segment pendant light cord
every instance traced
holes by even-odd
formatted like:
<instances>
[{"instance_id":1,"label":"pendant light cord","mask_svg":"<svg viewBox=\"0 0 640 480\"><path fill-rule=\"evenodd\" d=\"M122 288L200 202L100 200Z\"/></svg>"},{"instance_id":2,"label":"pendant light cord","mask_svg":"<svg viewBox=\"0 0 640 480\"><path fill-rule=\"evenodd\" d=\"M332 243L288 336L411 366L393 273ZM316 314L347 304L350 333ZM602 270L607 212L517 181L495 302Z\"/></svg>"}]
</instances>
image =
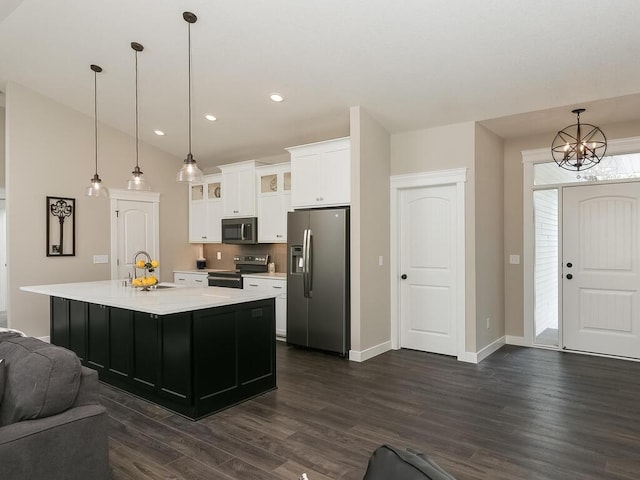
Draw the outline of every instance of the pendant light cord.
<instances>
[{"instance_id":1,"label":"pendant light cord","mask_svg":"<svg viewBox=\"0 0 640 480\"><path fill-rule=\"evenodd\" d=\"M94 127L95 149L95 175L98 176L98 131L97 108L97 73L98 72L94 71Z\"/></svg>"},{"instance_id":2,"label":"pendant light cord","mask_svg":"<svg viewBox=\"0 0 640 480\"><path fill-rule=\"evenodd\" d=\"M188 22L188 78L188 113L189 117L188 119L189 141L189 145L188 147L190 156L192 152L192 136L191 132L192 128L191 111L191 23Z\"/></svg>"},{"instance_id":3,"label":"pendant light cord","mask_svg":"<svg viewBox=\"0 0 640 480\"><path fill-rule=\"evenodd\" d=\"M139 167L139 131L138 108L138 52L139 51L135 50L135 115L136 123L135 127L136 147L136 166ZM136 168L136 172L139 169Z\"/></svg>"}]
</instances>

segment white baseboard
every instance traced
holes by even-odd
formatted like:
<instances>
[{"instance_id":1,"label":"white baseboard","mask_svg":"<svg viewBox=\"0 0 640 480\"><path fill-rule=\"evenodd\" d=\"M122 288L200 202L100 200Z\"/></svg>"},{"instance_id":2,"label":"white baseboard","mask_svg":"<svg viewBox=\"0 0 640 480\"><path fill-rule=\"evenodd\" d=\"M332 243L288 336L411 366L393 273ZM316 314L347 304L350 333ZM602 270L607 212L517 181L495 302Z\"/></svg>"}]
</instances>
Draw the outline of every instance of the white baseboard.
<instances>
[{"instance_id":1,"label":"white baseboard","mask_svg":"<svg viewBox=\"0 0 640 480\"><path fill-rule=\"evenodd\" d=\"M478 358L478 362L480 362L505 345L505 338L504 336L497 339L482 349L477 353Z\"/></svg>"},{"instance_id":2,"label":"white baseboard","mask_svg":"<svg viewBox=\"0 0 640 480\"><path fill-rule=\"evenodd\" d=\"M387 341L377 345L361 351L349 350L349 360L357 362L363 362L376 356L391 350L391 341Z\"/></svg>"},{"instance_id":3,"label":"white baseboard","mask_svg":"<svg viewBox=\"0 0 640 480\"><path fill-rule=\"evenodd\" d=\"M458 361L468 363L478 363L477 360L477 354L472 352L462 352L464 353L458 355L457 358Z\"/></svg>"},{"instance_id":4,"label":"white baseboard","mask_svg":"<svg viewBox=\"0 0 640 480\"><path fill-rule=\"evenodd\" d=\"M506 335L506 344L510 345L523 346L528 346L525 342L524 337L518 336Z\"/></svg>"},{"instance_id":5,"label":"white baseboard","mask_svg":"<svg viewBox=\"0 0 640 480\"><path fill-rule=\"evenodd\" d=\"M476 353L472 352L465 352L461 355L458 356L458 360L463 362L472 363L478 364L485 359L504 345L505 345L505 338L504 336L497 339Z\"/></svg>"},{"instance_id":6,"label":"white baseboard","mask_svg":"<svg viewBox=\"0 0 640 480\"><path fill-rule=\"evenodd\" d=\"M42 337L37 337L38 339L43 341L47 343L50 343L50 336L44 336Z\"/></svg>"}]
</instances>

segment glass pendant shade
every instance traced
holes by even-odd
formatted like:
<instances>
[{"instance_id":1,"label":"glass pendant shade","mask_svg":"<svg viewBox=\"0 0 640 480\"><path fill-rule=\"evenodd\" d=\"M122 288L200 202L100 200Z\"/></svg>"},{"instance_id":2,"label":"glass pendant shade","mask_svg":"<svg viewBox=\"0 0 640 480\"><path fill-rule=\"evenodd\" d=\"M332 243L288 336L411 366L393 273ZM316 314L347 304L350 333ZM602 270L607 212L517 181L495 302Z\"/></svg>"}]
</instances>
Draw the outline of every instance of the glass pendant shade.
<instances>
[{"instance_id":1,"label":"glass pendant shade","mask_svg":"<svg viewBox=\"0 0 640 480\"><path fill-rule=\"evenodd\" d=\"M107 188L102 185L102 181L97 173L96 173L90 181L90 185L86 190L86 196L99 197L107 197L108 193Z\"/></svg>"},{"instance_id":2,"label":"glass pendant shade","mask_svg":"<svg viewBox=\"0 0 640 480\"><path fill-rule=\"evenodd\" d=\"M128 190L143 191L150 191L150 186L143 174L143 173L137 165L133 172L131 177L128 182L127 187Z\"/></svg>"},{"instance_id":3,"label":"glass pendant shade","mask_svg":"<svg viewBox=\"0 0 640 480\"><path fill-rule=\"evenodd\" d=\"M191 152L192 140L191 84L191 25L197 21L197 16L190 12L183 12L183 19L188 23L188 142L189 152L185 159L182 167L177 174L176 181L182 183L197 182L204 182L204 176L202 172L198 167L196 162Z\"/></svg>"},{"instance_id":4,"label":"glass pendant shade","mask_svg":"<svg viewBox=\"0 0 640 480\"><path fill-rule=\"evenodd\" d=\"M135 53L135 134L136 156L136 165L132 171L132 175L127 184L127 189L137 191L148 191L151 189L149 184L146 180L139 166L139 133L138 98L138 53L144 50L144 46L136 42L132 42L131 47Z\"/></svg>"},{"instance_id":5,"label":"glass pendant shade","mask_svg":"<svg viewBox=\"0 0 640 480\"><path fill-rule=\"evenodd\" d=\"M103 72L100 66L93 64L89 66L94 73L94 129L95 151L95 171L94 175L90 181L90 185L86 190L86 195L93 197L108 197L108 189L103 185L98 173L98 130L97 107L97 73Z\"/></svg>"},{"instance_id":6,"label":"glass pendant shade","mask_svg":"<svg viewBox=\"0 0 640 480\"><path fill-rule=\"evenodd\" d=\"M177 182L186 183L192 182L196 183L200 183L204 182L204 176L202 172L199 168L191 153L189 153L186 158L182 167L179 171L176 178Z\"/></svg>"}]
</instances>

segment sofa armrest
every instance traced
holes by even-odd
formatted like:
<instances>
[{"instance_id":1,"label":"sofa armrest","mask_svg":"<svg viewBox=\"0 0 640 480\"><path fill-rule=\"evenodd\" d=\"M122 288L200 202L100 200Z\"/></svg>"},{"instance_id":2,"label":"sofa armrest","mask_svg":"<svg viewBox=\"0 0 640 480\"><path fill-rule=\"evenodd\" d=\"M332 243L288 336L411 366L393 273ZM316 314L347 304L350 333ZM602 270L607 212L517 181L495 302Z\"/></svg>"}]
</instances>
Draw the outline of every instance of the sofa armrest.
<instances>
[{"instance_id":1,"label":"sofa armrest","mask_svg":"<svg viewBox=\"0 0 640 480\"><path fill-rule=\"evenodd\" d=\"M77 396L72 406L77 407L87 405L99 405L99 393L100 385L97 371L86 367L82 366L81 371L80 383Z\"/></svg>"},{"instance_id":2,"label":"sofa armrest","mask_svg":"<svg viewBox=\"0 0 640 480\"><path fill-rule=\"evenodd\" d=\"M105 407L98 405L90 405L70 409L60 414L49 417L19 422L0 428L0 478L27 478L31 480L48 479L82 480L91 478L93 480L106 480L111 478L108 459L107 416Z\"/></svg>"}]
</instances>

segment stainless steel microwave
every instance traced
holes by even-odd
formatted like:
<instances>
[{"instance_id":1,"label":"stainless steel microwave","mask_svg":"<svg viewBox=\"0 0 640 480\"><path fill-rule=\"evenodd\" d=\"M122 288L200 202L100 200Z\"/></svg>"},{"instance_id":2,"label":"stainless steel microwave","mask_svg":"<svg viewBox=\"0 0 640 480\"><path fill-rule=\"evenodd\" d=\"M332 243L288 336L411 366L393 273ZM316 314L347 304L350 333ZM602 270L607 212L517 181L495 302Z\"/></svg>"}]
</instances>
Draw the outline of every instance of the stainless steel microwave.
<instances>
[{"instance_id":1,"label":"stainless steel microwave","mask_svg":"<svg viewBox=\"0 0 640 480\"><path fill-rule=\"evenodd\" d=\"M231 244L257 244L257 217L247 217L245 218L228 218L222 219L222 243Z\"/></svg>"}]
</instances>

